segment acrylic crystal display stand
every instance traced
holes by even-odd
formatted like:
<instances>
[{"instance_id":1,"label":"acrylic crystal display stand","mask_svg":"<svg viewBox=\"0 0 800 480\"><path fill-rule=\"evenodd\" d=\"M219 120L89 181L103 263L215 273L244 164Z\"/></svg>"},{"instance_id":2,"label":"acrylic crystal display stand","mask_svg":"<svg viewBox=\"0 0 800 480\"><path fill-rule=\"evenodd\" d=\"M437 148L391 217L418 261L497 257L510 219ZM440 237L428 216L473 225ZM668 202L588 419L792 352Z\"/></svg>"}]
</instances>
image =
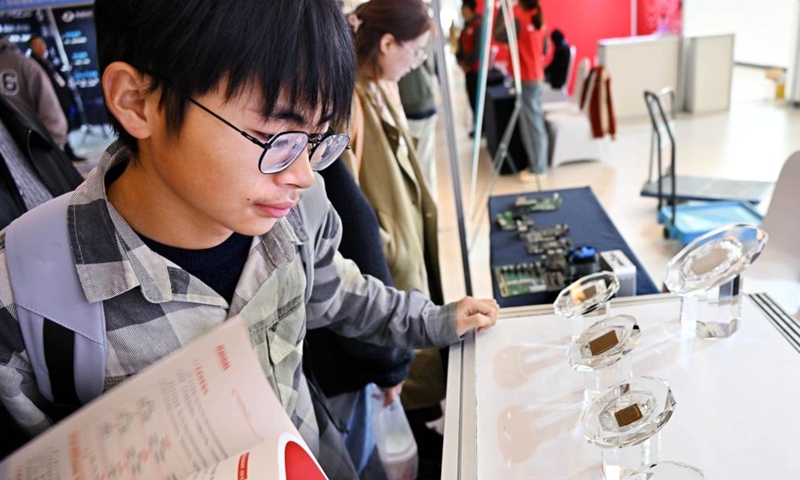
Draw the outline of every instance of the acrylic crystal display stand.
<instances>
[{"instance_id":1,"label":"acrylic crystal display stand","mask_svg":"<svg viewBox=\"0 0 800 480\"><path fill-rule=\"evenodd\" d=\"M623 480L704 480L705 477L702 471L694 467L682 463L674 462L661 462L656 464L646 466L636 470L623 477Z\"/></svg>"},{"instance_id":2,"label":"acrylic crystal display stand","mask_svg":"<svg viewBox=\"0 0 800 480\"><path fill-rule=\"evenodd\" d=\"M712 231L695 239L677 254L668 264L665 284L671 292L682 296L681 321L682 329L686 334L706 338L722 338L730 336L737 330L741 315L741 274L762 253L769 236L754 224L733 224Z\"/></svg>"},{"instance_id":3,"label":"acrylic crystal display stand","mask_svg":"<svg viewBox=\"0 0 800 480\"><path fill-rule=\"evenodd\" d=\"M616 315L599 321L584 330L570 348L567 354L567 360L571 368L576 371L584 373L585 400L589 401L611 385L630 379L632 375L631 359L628 355L639 342L641 334L639 326L635 318L628 315Z\"/></svg>"},{"instance_id":4,"label":"acrylic crystal display stand","mask_svg":"<svg viewBox=\"0 0 800 480\"><path fill-rule=\"evenodd\" d=\"M646 376L622 382L611 387L596 398L583 413L581 421L585 437L589 442L601 448L603 456L603 472L606 480L619 480L632 472L658 462L659 440L658 433L670 419L676 404L669 385L663 380Z\"/></svg>"},{"instance_id":5,"label":"acrylic crystal display stand","mask_svg":"<svg viewBox=\"0 0 800 480\"><path fill-rule=\"evenodd\" d=\"M561 291L554 304L555 313L570 319L572 326L572 341L576 341L583 331L592 323L593 319L587 316L596 311L600 313L607 314L610 299L616 294L620 286L616 275L610 272L598 272L579 279Z\"/></svg>"}]
</instances>

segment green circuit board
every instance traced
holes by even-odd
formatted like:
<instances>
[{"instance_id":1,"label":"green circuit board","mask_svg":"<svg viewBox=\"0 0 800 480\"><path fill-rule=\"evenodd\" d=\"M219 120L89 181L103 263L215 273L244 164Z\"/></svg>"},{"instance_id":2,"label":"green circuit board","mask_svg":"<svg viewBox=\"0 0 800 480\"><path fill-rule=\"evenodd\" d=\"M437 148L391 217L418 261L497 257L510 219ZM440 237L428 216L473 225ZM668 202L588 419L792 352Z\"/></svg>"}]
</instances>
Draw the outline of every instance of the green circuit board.
<instances>
[{"instance_id":1,"label":"green circuit board","mask_svg":"<svg viewBox=\"0 0 800 480\"><path fill-rule=\"evenodd\" d=\"M515 213L511 211L504 211L496 215L495 220L499 228L504 231L516 231L520 233L527 232L534 225L534 221L527 215L523 214Z\"/></svg>"},{"instance_id":2,"label":"green circuit board","mask_svg":"<svg viewBox=\"0 0 800 480\"><path fill-rule=\"evenodd\" d=\"M494 272L501 296L505 298L533 293L552 291L559 291L565 287L565 273L567 266L562 253L549 256L545 254L540 262L525 262L495 267Z\"/></svg>"},{"instance_id":3,"label":"green circuit board","mask_svg":"<svg viewBox=\"0 0 800 480\"><path fill-rule=\"evenodd\" d=\"M562 204L562 198L557 192L549 196L535 196L521 195L516 198L514 206L518 211L533 212L554 211L559 209Z\"/></svg>"}]
</instances>

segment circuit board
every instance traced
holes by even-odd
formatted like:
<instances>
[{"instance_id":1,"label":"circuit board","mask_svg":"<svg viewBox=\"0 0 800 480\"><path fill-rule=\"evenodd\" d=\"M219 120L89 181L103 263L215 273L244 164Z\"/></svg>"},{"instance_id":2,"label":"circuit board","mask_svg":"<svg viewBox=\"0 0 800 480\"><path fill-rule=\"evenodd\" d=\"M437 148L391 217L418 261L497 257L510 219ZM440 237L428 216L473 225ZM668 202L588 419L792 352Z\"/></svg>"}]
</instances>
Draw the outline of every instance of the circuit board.
<instances>
[{"instance_id":1,"label":"circuit board","mask_svg":"<svg viewBox=\"0 0 800 480\"><path fill-rule=\"evenodd\" d=\"M565 282L569 271L569 265L565 255L565 251L561 250L551 250L542 255L539 262L543 270L551 272L560 272Z\"/></svg>"},{"instance_id":2,"label":"circuit board","mask_svg":"<svg viewBox=\"0 0 800 480\"><path fill-rule=\"evenodd\" d=\"M526 250L529 255L541 255L548 252L558 251L563 252L572 248L572 243L570 239L566 238L557 238L557 239L537 241L533 242L526 242Z\"/></svg>"},{"instance_id":3,"label":"circuit board","mask_svg":"<svg viewBox=\"0 0 800 480\"><path fill-rule=\"evenodd\" d=\"M527 269L518 268L521 264L507 265L500 267L495 267L495 275L502 298L546 291L546 282L543 277Z\"/></svg>"},{"instance_id":4,"label":"circuit board","mask_svg":"<svg viewBox=\"0 0 800 480\"><path fill-rule=\"evenodd\" d=\"M528 196L522 195L517 197L515 201L514 206L518 211L533 212L554 211L559 209L562 203L562 198L557 192L549 196L542 197L538 196Z\"/></svg>"},{"instance_id":5,"label":"circuit board","mask_svg":"<svg viewBox=\"0 0 800 480\"><path fill-rule=\"evenodd\" d=\"M513 209L496 214L495 221L501 230L509 232L517 232L517 236L525 245L526 250L529 254L538 256L538 260L498 266L494 268L494 274L502 297L510 297L542 292L561 291L565 286L570 269L565 253L572 248L572 243L568 236L570 227L564 223L542 228L534 228L535 222L527 215L533 212L542 212L558 210L562 204L562 197L557 193L547 196L521 195L516 198Z\"/></svg>"},{"instance_id":6,"label":"circuit board","mask_svg":"<svg viewBox=\"0 0 800 480\"><path fill-rule=\"evenodd\" d=\"M504 212L497 214L495 218L497 225L504 231L516 231L520 233L527 232L534 225L534 221L528 215L516 213L509 211L504 211Z\"/></svg>"},{"instance_id":7,"label":"circuit board","mask_svg":"<svg viewBox=\"0 0 800 480\"><path fill-rule=\"evenodd\" d=\"M551 240L567 236L569 233L569 226L566 224L557 224L553 226L531 229L527 232L520 233L520 239L526 242L534 242Z\"/></svg>"},{"instance_id":8,"label":"circuit board","mask_svg":"<svg viewBox=\"0 0 800 480\"><path fill-rule=\"evenodd\" d=\"M563 251L543 255L539 262L525 262L495 267L494 272L502 298L541 292L554 291L559 291L565 287L565 274L567 267Z\"/></svg>"},{"instance_id":9,"label":"circuit board","mask_svg":"<svg viewBox=\"0 0 800 480\"><path fill-rule=\"evenodd\" d=\"M569 234L569 228L567 224L557 224L553 226L535 229L531 229L526 232L520 232L519 237L525 244L527 252L532 255L540 255L551 250L569 250L572 246L572 242L565 236Z\"/></svg>"}]
</instances>

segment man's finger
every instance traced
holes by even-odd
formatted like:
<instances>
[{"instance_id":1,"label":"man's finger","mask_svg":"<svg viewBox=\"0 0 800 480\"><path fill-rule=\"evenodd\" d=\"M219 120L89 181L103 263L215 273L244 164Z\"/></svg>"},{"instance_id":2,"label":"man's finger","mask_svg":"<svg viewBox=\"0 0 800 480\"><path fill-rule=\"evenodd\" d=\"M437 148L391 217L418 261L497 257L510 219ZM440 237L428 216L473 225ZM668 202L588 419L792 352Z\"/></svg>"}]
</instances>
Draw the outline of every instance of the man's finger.
<instances>
[{"instance_id":1,"label":"man's finger","mask_svg":"<svg viewBox=\"0 0 800 480\"><path fill-rule=\"evenodd\" d=\"M480 313L476 313L468 317L468 324L470 328L477 328L488 327L494 324L491 317L487 315Z\"/></svg>"},{"instance_id":2,"label":"man's finger","mask_svg":"<svg viewBox=\"0 0 800 480\"><path fill-rule=\"evenodd\" d=\"M491 321L490 325L494 325L496 323L497 315L499 310L499 306L496 301L492 299L486 300L479 300L476 304L478 312L489 317Z\"/></svg>"}]
</instances>

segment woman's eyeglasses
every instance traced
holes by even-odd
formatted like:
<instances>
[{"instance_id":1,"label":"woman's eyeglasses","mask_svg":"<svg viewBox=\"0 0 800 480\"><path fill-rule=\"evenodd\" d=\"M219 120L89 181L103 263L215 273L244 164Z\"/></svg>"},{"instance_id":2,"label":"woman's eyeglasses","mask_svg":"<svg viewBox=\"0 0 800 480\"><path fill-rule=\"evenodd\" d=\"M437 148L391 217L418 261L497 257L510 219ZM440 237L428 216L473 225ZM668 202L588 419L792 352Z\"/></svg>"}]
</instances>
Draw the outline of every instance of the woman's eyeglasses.
<instances>
[{"instance_id":1,"label":"woman's eyeglasses","mask_svg":"<svg viewBox=\"0 0 800 480\"><path fill-rule=\"evenodd\" d=\"M427 58L427 52L425 47L420 47L415 49L411 47L406 43L400 42L400 44L407 52L411 54L414 62L412 65L412 70L417 68L424 63Z\"/></svg>"}]
</instances>

